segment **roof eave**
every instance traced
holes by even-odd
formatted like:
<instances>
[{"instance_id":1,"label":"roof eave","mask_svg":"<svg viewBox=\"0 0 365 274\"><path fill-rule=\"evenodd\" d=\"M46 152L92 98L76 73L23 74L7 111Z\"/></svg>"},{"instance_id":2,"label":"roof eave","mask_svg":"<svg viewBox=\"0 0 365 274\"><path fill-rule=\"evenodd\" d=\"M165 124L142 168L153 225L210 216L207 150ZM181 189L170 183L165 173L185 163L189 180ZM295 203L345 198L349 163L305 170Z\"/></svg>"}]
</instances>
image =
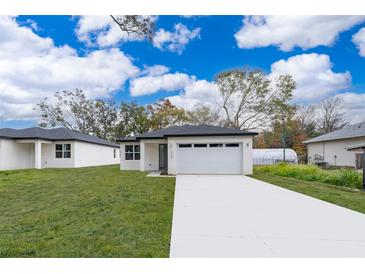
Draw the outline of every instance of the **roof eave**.
<instances>
[{"instance_id":1,"label":"roof eave","mask_svg":"<svg viewBox=\"0 0 365 274\"><path fill-rule=\"evenodd\" d=\"M330 139L318 140L314 140L310 139L302 142L305 144L314 143L323 142L332 141L348 139L357 138L365 137L365 135L354 135L356 136L352 136L337 138Z\"/></svg>"},{"instance_id":2,"label":"roof eave","mask_svg":"<svg viewBox=\"0 0 365 274\"><path fill-rule=\"evenodd\" d=\"M140 136L142 137L137 137L136 136L137 140L148 139L165 139L169 137L211 137L218 136L216 137L237 136L255 136L259 133L251 132L243 133L219 133L199 134L167 134L162 137L146 137Z\"/></svg>"}]
</instances>

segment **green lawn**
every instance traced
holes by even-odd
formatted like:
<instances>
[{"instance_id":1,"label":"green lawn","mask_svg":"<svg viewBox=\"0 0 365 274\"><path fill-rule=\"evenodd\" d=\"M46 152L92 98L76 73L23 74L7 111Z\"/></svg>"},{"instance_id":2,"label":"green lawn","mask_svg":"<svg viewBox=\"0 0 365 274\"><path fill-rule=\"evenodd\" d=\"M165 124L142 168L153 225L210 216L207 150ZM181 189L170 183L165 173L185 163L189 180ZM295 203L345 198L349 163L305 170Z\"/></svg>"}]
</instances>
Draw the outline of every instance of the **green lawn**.
<instances>
[{"instance_id":1,"label":"green lawn","mask_svg":"<svg viewBox=\"0 0 365 274\"><path fill-rule=\"evenodd\" d=\"M307 195L313 197L335 204L360 212L365 213L365 192L348 188L327 184L314 181L306 181L298 179L273 175L268 172L261 171L255 168L253 177L260 180Z\"/></svg>"},{"instance_id":2,"label":"green lawn","mask_svg":"<svg viewBox=\"0 0 365 274\"><path fill-rule=\"evenodd\" d=\"M120 171L118 165L113 166L70 169L53 169L0 172L0 257L168 257L169 251L175 181L175 178L160 178L146 177L146 173L135 171Z\"/></svg>"}]
</instances>

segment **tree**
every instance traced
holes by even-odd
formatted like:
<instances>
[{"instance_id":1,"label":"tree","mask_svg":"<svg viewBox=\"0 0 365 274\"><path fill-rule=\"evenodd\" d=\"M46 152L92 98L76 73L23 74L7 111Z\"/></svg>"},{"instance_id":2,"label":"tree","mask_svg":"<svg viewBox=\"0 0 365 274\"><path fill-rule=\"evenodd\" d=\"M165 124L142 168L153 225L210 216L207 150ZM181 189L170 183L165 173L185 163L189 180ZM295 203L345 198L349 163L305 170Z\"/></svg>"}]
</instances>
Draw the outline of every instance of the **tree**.
<instances>
[{"instance_id":1,"label":"tree","mask_svg":"<svg viewBox=\"0 0 365 274\"><path fill-rule=\"evenodd\" d=\"M148 116L148 112L144 106L138 106L135 102L129 103L122 102L119 109L118 118L118 123L116 126L116 136L122 136L135 135L142 134L149 131L150 127L150 122Z\"/></svg>"},{"instance_id":2,"label":"tree","mask_svg":"<svg viewBox=\"0 0 365 274\"><path fill-rule=\"evenodd\" d=\"M312 138L318 136L317 127L318 123L317 116L317 111L318 109L316 105L308 105L306 106L298 106L296 111L295 118L298 122L301 131L305 132L306 133L308 137Z\"/></svg>"},{"instance_id":3,"label":"tree","mask_svg":"<svg viewBox=\"0 0 365 274\"><path fill-rule=\"evenodd\" d=\"M111 15L112 20L119 26L122 31L127 33L129 35L135 35L140 38L142 39L146 38L150 40L152 40L155 30L155 24L152 16L125 15Z\"/></svg>"},{"instance_id":4,"label":"tree","mask_svg":"<svg viewBox=\"0 0 365 274\"><path fill-rule=\"evenodd\" d=\"M292 97L292 92L295 88L295 83L290 75L283 75L271 80L261 71L257 70L249 70L235 69L220 73L216 76L215 81L219 88L220 94L220 106L225 114L226 118L225 125L233 128L249 130L255 128L265 127L270 123L272 119L276 119L281 114L291 109L289 101Z\"/></svg>"},{"instance_id":5,"label":"tree","mask_svg":"<svg viewBox=\"0 0 365 274\"><path fill-rule=\"evenodd\" d=\"M210 106L202 105L196 105L192 111L188 111L187 114L188 122L194 125L219 125L220 121L220 117L218 111L213 111Z\"/></svg>"},{"instance_id":6,"label":"tree","mask_svg":"<svg viewBox=\"0 0 365 274\"><path fill-rule=\"evenodd\" d=\"M188 121L188 118L186 114L184 109L178 108L171 103L168 99L164 99L157 102L153 104L147 106L147 111L148 109L151 128L153 130L159 129L171 126L177 126L182 125Z\"/></svg>"},{"instance_id":7,"label":"tree","mask_svg":"<svg viewBox=\"0 0 365 274\"><path fill-rule=\"evenodd\" d=\"M343 109L343 101L340 97L336 96L336 97L329 98L324 100L320 103L320 120L319 118L320 131L323 133L328 133L342 128L349 124L344 118L344 115L342 111Z\"/></svg>"},{"instance_id":8,"label":"tree","mask_svg":"<svg viewBox=\"0 0 365 274\"><path fill-rule=\"evenodd\" d=\"M94 113L94 119L95 123L93 124L93 128L92 132L93 134L102 138L115 141L117 136L115 134L115 126L117 118L117 110L114 101L108 101L96 100L93 105Z\"/></svg>"},{"instance_id":9,"label":"tree","mask_svg":"<svg viewBox=\"0 0 365 274\"><path fill-rule=\"evenodd\" d=\"M74 91L68 91L56 92L54 103L50 102L47 97L33 108L40 113L41 117L40 126L45 128L54 127L62 127L88 134L95 135L102 138L114 139L113 128L116 116L116 110L113 102L104 102L100 100L94 101L87 99L86 96L82 90L77 89Z\"/></svg>"}]
</instances>

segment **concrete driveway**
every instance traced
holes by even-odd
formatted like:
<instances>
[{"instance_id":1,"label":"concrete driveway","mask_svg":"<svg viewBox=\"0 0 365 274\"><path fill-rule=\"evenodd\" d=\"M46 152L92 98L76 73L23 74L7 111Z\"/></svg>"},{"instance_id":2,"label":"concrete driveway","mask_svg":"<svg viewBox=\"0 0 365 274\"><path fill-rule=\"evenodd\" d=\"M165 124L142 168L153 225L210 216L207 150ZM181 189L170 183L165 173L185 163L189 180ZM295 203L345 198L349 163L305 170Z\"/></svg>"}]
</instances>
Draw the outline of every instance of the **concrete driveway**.
<instances>
[{"instance_id":1,"label":"concrete driveway","mask_svg":"<svg viewBox=\"0 0 365 274\"><path fill-rule=\"evenodd\" d=\"M365 257L365 215L360 213L325 202L251 178L243 176L209 175L177 175L170 252L170 257Z\"/></svg>"}]
</instances>

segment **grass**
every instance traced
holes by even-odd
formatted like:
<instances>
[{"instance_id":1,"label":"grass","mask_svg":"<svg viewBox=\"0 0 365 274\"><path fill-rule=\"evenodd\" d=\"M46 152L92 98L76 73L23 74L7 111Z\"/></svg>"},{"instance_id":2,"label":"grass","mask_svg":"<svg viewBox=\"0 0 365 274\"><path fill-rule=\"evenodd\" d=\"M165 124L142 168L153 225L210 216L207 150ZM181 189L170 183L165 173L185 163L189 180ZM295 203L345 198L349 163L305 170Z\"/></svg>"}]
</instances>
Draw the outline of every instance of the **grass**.
<instances>
[{"instance_id":1,"label":"grass","mask_svg":"<svg viewBox=\"0 0 365 274\"><path fill-rule=\"evenodd\" d=\"M280 163L275 165L255 167L256 172L264 172L273 175L288 177L290 177L306 181L316 181L318 182L357 189L362 189L362 175L358 172L354 170L348 169L327 170L323 170L315 165L299 165L284 163Z\"/></svg>"},{"instance_id":2,"label":"grass","mask_svg":"<svg viewBox=\"0 0 365 274\"><path fill-rule=\"evenodd\" d=\"M285 188L319 199L325 201L357 211L365 214L365 192L349 188L323 183L316 181L310 181L299 179L274 175L260 168L255 168L253 177L260 180Z\"/></svg>"},{"instance_id":3,"label":"grass","mask_svg":"<svg viewBox=\"0 0 365 274\"><path fill-rule=\"evenodd\" d=\"M72 169L57 169L27 170L0 172L0 257L168 257L169 251L175 179L171 178L146 177L146 173L135 171L120 171L118 166L99 167Z\"/></svg>"}]
</instances>

